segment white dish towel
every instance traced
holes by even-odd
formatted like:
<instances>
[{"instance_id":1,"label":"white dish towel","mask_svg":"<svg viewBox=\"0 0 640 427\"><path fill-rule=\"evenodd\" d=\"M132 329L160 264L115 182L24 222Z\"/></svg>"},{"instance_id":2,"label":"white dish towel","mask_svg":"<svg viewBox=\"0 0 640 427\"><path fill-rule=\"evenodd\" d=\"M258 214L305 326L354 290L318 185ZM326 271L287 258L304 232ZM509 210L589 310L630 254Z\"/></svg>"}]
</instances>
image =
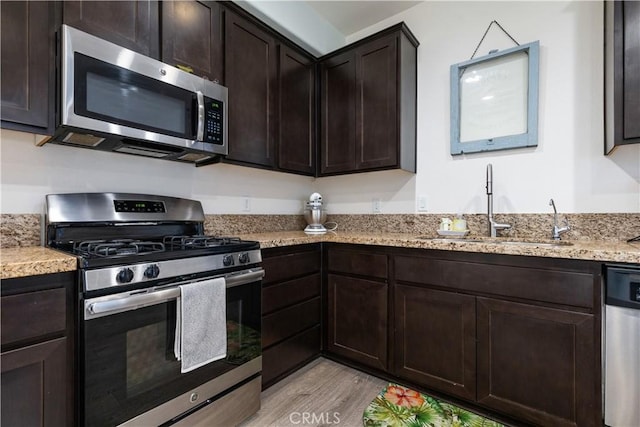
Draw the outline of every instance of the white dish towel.
<instances>
[{"instance_id":1,"label":"white dish towel","mask_svg":"<svg viewBox=\"0 0 640 427\"><path fill-rule=\"evenodd\" d=\"M177 299L176 328L174 350L175 356L181 363L181 373L189 372L209 363L226 357L227 347L226 314L226 283L224 278L216 278L179 286L182 295Z\"/></svg>"}]
</instances>

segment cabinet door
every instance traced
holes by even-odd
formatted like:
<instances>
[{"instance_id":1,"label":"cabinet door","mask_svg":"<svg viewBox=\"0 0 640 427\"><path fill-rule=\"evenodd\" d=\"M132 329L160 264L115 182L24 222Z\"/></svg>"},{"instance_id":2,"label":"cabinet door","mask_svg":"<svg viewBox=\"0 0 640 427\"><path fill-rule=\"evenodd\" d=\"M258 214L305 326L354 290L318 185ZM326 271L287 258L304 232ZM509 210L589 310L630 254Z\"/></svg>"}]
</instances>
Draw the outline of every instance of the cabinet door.
<instances>
[{"instance_id":1,"label":"cabinet door","mask_svg":"<svg viewBox=\"0 0 640 427\"><path fill-rule=\"evenodd\" d=\"M401 285L395 287L395 375L432 389L438 390L470 400L476 400L476 340L475 297L451 292L438 291L420 287Z\"/></svg>"},{"instance_id":2,"label":"cabinet door","mask_svg":"<svg viewBox=\"0 0 640 427\"><path fill-rule=\"evenodd\" d=\"M247 20L229 11L225 11L225 83L229 91L228 130L229 147L228 160L270 167L275 167L275 132L274 121L276 117L274 109L275 101L277 58L275 42L272 36Z\"/></svg>"},{"instance_id":3,"label":"cabinet door","mask_svg":"<svg viewBox=\"0 0 640 427\"><path fill-rule=\"evenodd\" d=\"M280 45L279 68L279 98L278 165L280 169L312 175L315 169L315 140L314 136L315 98L315 65L311 58L304 56L285 45Z\"/></svg>"},{"instance_id":4,"label":"cabinet door","mask_svg":"<svg viewBox=\"0 0 640 427\"><path fill-rule=\"evenodd\" d=\"M615 113L621 117L622 122L616 139L623 143L640 143L640 3L633 1L618 1L613 5L616 9L614 19L618 37L615 41L615 53L619 62L615 72L617 102L619 107Z\"/></svg>"},{"instance_id":5,"label":"cabinet door","mask_svg":"<svg viewBox=\"0 0 640 427\"><path fill-rule=\"evenodd\" d=\"M393 34L368 43L357 49L356 58L357 91L356 100L356 166L357 170L395 166L398 162L398 158L397 75L398 60L397 35Z\"/></svg>"},{"instance_id":6,"label":"cabinet door","mask_svg":"<svg viewBox=\"0 0 640 427\"><path fill-rule=\"evenodd\" d=\"M52 106L53 96L50 64L54 51L53 24L51 19L53 2L17 1L0 1L1 19L0 33L1 43L0 52L1 58L0 83L2 127L13 128L20 130L27 130L20 125L42 128L53 127L53 115ZM46 133L41 129L35 129L40 133Z\"/></svg>"},{"instance_id":7,"label":"cabinet door","mask_svg":"<svg viewBox=\"0 0 640 427\"><path fill-rule=\"evenodd\" d=\"M320 354L321 346L320 326L322 305L321 297L320 248L319 244L263 249L263 265L265 276L262 282L262 328L263 362L262 377L263 389L280 380Z\"/></svg>"},{"instance_id":8,"label":"cabinet door","mask_svg":"<svg viewBox=\"0 0 640 427\"><path fill-rule=\"evenodd\" d=\"M354 278L339 275L329 274L328 278L327 339L327 351L345 357L359 363L381 370L387 371L387 283Z\"/></svg>"},{"instance_id":9,"label":"cabinet door","mask_svg":"<svg viewBox=\"0 0 640 427\"><path fill-rule=\"evenodd\" d=\"M355 132L356 124L356 69L355 52L348 51L324 61L321 65L321 78L322 92L321 109L321 164L320 173L325 174L351 172L356 168L356 136Z\"/></svg>"},{"instance_id":10,"label":"cabinet door","mask_svg":"<svg viewBox=\"0 0 640 427\"><path fill-rule=\"evenodd\" d=\"M63 8L63 22L71 26L121 46L154 58L159 58L159 23L158 2L150 0L132 1L86 1L65 1Z\"/></svg>"},{"instance_id":11,"label":"cabinet door","mask_svg":"<svg viewBox=\"0 0 640 427\"><path fill-rule=\"evenodd\" d=\"M599 397L600 389L599 362L596 358L595 327L594 316L586 314L483 298L477 298L478 357L477 368L478 378L477 399L480 404L511 415L518 419L538 425L571 426L589 426L601 424Z\"/></svg>"},{"instance_id":12,"label":"cabinet door","mask_svg":"<svg viewBox=\"0 0 640 427\"><path fill-rule=\"evenodd\" d=\"M66 352L67 342L66 338L61 338L3 353L0 357L1 373L1 424L5 426L73 426L73 420L67 418L67 389Z\"/></svg>"},{"instance_id":13,"label":"cabinet door","mask_svg":"<svg viewBox=\"0 0 640 427\"><path fill-rule=\"evenodd\" d=\"M177 66L196 75L205 77L210 80L222 82L223 70L222 45L223 31L223 24L221 18L221 9L218 3L213 1L170 1L162 3L162 61L171 65Z\"/></svg>"}]
</instances>

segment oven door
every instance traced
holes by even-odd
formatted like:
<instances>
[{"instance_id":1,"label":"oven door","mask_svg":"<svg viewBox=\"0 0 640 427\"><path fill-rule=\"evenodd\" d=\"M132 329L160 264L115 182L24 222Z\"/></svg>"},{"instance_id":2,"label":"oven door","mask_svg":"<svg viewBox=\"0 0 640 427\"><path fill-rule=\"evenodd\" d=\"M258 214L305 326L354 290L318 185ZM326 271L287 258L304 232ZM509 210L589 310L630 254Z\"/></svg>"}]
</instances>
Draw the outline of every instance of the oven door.
<instances>
[{"instance_id":1,"label":"oven door","mask_svg":"<svg viewBox=\"0 0 640 427\"><path fill-rule=\"evenodd\" d=\"M79 394L81 401L81 426L115 426L135 418L138 425L158 425L192 411L231 388L256 378L261 370L260 280L264 273L262 269L253 269L228 276L226 293L227 333L227 357L181 375L181 365L174 355L177 286L186 283L179 283L143 291L131 292L86 300L82 302L85 309L81 325L80 355L81 371L81 387ZM172 400L171 408L162 410L162 420L156 420L158 407ZM204 383L209 383L209 395L202 395ZM174 402L178 397L187 394L186 402ZM154 413L152 422L143 416L150 411Z\"/></svg>"}]
</instances>

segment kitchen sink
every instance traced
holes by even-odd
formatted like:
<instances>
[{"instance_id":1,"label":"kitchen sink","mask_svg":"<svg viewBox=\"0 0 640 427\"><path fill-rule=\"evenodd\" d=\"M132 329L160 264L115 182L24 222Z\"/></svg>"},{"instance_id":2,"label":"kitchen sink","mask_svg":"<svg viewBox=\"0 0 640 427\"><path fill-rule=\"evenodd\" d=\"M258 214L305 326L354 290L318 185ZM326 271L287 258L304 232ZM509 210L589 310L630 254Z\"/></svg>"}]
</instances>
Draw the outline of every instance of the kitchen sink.
<instances>
[{"instance_id":1,"label":"kitchen sink","mask_svg":"<svg viewBox=\"0 0 640 427\"><path fill-rule=\"evenodd\" d=\"M562 241L547 241L525 240L505 240L498 238L452 238L432 237L420 236L417 238L424 240L430 240L436 242L450 243L453 242L460 243L491 244L495 244L517 246L543 247L553 248L571 246L572 242Z\"/></svg>"}]
</instances>

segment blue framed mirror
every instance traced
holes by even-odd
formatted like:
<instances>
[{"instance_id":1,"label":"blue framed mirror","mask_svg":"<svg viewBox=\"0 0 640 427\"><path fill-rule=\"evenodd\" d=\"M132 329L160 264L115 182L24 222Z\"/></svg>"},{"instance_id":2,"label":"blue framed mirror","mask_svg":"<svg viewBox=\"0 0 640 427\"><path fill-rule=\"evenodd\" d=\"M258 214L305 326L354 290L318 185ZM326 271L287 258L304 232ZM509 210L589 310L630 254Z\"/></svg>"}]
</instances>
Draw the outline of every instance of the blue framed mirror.
<instances>
[{"instance_id":1,"label":"blue framed mirror","mask_svg":"<svg viewBox=\"0 0 640 427\"><path fill-rule=\"evenodd\" d=\"M486 56L452 65L450 69L451 95L451 155L526 147L537 146L539 50L539 41L491 53Z\"/></svg>"}]
</instances>

